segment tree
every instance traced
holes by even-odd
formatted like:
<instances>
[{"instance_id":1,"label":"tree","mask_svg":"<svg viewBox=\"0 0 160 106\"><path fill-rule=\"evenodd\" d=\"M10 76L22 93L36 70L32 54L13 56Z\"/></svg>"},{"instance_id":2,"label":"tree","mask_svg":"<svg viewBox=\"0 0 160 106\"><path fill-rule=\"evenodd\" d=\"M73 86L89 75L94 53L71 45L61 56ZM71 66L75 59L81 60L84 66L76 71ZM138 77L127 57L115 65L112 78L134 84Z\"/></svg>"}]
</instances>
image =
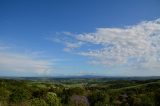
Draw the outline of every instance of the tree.
<instances>
[{"instance_id":1,"label":"tree","mask_svg":"<svg viewBox=\"0 0 160 106\"><path fill-rule=\"evenodd\" d=\"M142 104L141 98L135 97L134 96L134 100L133 105L136 106L141 106L142 105L141 102Z\"/></svg>"},{"instance_id":2,"label":"tree","mask_svg":"<svg viewBox=\"0 0 160 106\"><path fill-rule=\"evenodd\" d=\"M18 102L22 102L26 100L30 99L31 95L30 92L22 88L17 88L19 89L14 90L10 96L10 101L18 103Z\"/></svg>"},{"instance_id":3,"label":"tree","mask_svg":"<svg viewBox=\"0 0 160 106\"><path fill-rule=\"evenodd\" d=\"M35 88L34 90L33 88L32 94L33 98L44 98L46 96L47 92L47 90L42 88Z\"/></svg>"},{"instance_id":4,"label":"tree","mask_svg":"<svg viewBox=\"0 0 160 106\"><path fill-rule=\"evenodd\" d=\"M145 106L155 106L154 99L152 95L146 94L140 94L140 96L138 97L140 97L142 101L142 105Z\"/></svg>"},{"instance_id":5,"label":"tree","mask_svg":"<svg viewBox=\"0 0 160 106\"><path fill-rule=\"evenodd\" d=\"M4 88L0 88L0 106L3 105L1 106L6 106L9 98L10 92L9 90L8 92L8 90Z\"/></svg>"},{"instance_id":6,"label":"tree","mask_svg":"<svg viewBox=\"0 0 160 106\"><path fill-rule=\"evenodd\" d=\"M97 104L103 104L104 105L109 103L109 99L108 95L107 95L103 92L94 92L94 93L88 96L89 101L91 106L94 106L95 104L99 105Z\"/></svg>"},{"instance_id":7,"label":"tree","mask_svg":"<svg viewBox=\"0 0 160 106\"><path fill-rule=\"evenodd\" d=\"M31 106L48 106L46 102L45 101L45 100L39 98L35 98L31 100Z\"/></svg>"},{"instance_id":8,"label":"tree","mask_svg":"<svg viewBox=\"0 0 160 106\"><path fill-rule=\"evenodd\" d=\"M160 106L160 89L159 89L155 91L155 102L156 106Z\"/></svg>"},{"instance_id":9,"label":"tree","mask_svg":"<svg viewBox=\"0 0 160 106\"><path fill-rule=\"evenodd\" d=\"M69 105L72 106L89 106L89 104L88 99L84 96L76 95L72 95L70 99L70 101Z\"/></svg>"},{"instance_id":10,"label":"tree","mask_svg":"<svg viewBox=\"0 0 160 106\"><path fill-rule=\"evenodd\" d=\"M83 95L85 90L84 88L78 87L73 87L75 88L70 88L69 91L71 95Z\"/></svg>"},{"instance_id":11,"label":"tree","mask_svg":"<svg viewBox=\"0 0 160 106\"><path fill-rule=\"evenodd\" d=\"M51 92L48 92L46 98L47 103L51 106L61 106L60 100L55 93Z\"/></svg>"},{"instance_id":12,"label":"tree","mask_svg":"<svg viewBox=\"0 0 160 106\"><path fill-rule=\"evenodd\" d=\"M4 101L8 99L9 99L10 91L8 91L8 90L4 88L0 88L0 101Z\"/></svg>"}]
</instances>

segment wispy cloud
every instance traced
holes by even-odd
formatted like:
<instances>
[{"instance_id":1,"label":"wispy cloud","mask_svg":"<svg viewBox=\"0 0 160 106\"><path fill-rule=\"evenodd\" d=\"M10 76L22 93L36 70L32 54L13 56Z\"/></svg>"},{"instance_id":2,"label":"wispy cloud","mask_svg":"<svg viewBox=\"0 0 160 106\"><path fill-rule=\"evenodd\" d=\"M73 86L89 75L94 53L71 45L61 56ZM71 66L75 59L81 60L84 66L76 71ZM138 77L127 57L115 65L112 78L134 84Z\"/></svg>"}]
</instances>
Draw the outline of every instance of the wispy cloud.
<instances>
[{"instance_id":1,"label":"wispy cloud","mask_svg":"<svg viewBox=\"0 0 160 106\"><path fill-rule=\"evenodd\" d=\"M69 52L73 50L74 49L81 47L81 45L84 43L80 42L74 43L73 42L69 42L65 41L64 43L66 47L65 46L64 51Z\"/></svg>"},{"instance_id":2,"label":"wispy cloud","mask_svg":"<svg viewBox=\"0 0 160 106\"><path fill-rule=\"evenodd\" d=\"M144 21L135 25L129 26L122 28L97 28L96 32L88 33L77 34L72 34L72 36L74 35L74 39L78 42L82 42L83 44L84 45L75 46L80 48L83 46L87 46L88 44L93 45L99 45L103 47L101 48L94 48L86 50L77 51L77 54L88 57L91 57L92 59L90 63L97 64L110 65L114 65L133 64L140 65L145 67L160 68L160 19L155 19L157 20L149 21ZM78 43L74 43L74 45L78 45Z\"/></svg>"},{"instance_id":3,"label":"wispy cloud","mask_svg":"<svg viewBox=\"0 0 160 106\"><path fill-rule=\"evenodd\" d=\"M56 33L56 37L54 36L55 37L51 37L47 38L47 39L57 43L63 44L65 47L63 50L66 52L70 52L74 50L75 49L79 48L80 47L85 43L83 42L82 42L77 39L76 40L74 34L70 33L72 32L63 32L61 33Z\"/></svg>"},{"instance_id":4,"label":"wispy cloud","mask_svg":"<svg viewBox=\"0 0 160 106\"><path fill-rule=\"evenodd\" d=\"M38 58L38 56L32 55L27 55L24 53L18 53L13 52L9 49L4 49L7 47L1 45L0 48L5 48L0 50L0 71L8 71L8 72L10 71L24 73L22 72L26 73L30 73L34 74L45 75L49 74L50 71L53 71L53 65L52 67L53 63L51 60Z\"/></svg>"}]
</instances>

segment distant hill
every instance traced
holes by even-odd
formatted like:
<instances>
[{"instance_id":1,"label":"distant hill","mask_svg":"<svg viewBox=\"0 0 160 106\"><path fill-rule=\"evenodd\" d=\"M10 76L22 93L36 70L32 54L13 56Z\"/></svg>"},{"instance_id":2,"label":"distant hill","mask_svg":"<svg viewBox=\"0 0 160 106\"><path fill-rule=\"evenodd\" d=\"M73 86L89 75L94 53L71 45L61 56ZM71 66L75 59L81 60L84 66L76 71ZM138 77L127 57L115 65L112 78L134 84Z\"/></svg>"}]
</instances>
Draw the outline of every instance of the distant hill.
<instances>
[{"instance_id":1,"label":"distant hill","mask_svg":"<svg viewBox=\"0 0 160 106\"><path fill-rule=\"evenodd\" d=\"M143 80L156 79L160 79L160 76L136 76L132 77L126 76L106 76L92 75L83 75L79 76L48 76L42 77L44 76L40 77L11 77L1 76L0 78L6 79L10 79L23 80L53 80L64 79L68 80L66 79L94 79L98 78L99 79L114 80Z\"/></svg>"}]
</instances>

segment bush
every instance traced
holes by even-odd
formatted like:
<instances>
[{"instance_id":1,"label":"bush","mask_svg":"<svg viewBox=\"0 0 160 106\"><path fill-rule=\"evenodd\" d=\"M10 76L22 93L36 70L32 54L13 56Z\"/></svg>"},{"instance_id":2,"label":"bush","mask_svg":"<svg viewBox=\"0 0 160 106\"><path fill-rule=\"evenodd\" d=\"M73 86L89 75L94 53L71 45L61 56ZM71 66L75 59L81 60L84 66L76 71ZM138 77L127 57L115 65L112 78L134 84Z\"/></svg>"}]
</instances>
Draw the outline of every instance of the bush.
<instances>
[{"instance_id":1,"label":"bush","mask_svg":"<svg viewBox=\"0 0 160 106\"><path fill-rule=\"evenodd\" d=\"M39 98L35 98L31 100L31 106L48 106L46 102L45 101L45 100Z\"/></svg>"}]
</instances>

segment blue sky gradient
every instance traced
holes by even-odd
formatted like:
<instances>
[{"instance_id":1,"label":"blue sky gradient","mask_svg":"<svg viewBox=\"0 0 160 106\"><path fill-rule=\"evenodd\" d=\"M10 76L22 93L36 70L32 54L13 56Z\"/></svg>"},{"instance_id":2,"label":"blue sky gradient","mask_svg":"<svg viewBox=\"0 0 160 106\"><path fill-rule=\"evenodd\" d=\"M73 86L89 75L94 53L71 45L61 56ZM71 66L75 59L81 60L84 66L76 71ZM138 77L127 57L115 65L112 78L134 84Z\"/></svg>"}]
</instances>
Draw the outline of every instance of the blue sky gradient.
<instances>
[{"instance_id":1,"label":"blue sky gradient","mask_svg":"<svg viewBox=\"0 0 160 106\"><path fill-rule=\"evenodd\" d=\"M139 76L160 75L160 61L160 44L153 42L158 42L160 38L160 1L158 0L86 0L0 0L0 73L1 76L41 76L74 75L84 75L88 74L95 75L118 76ZM135 48L140 46L141 50L137 51L133 50L132 46L126 47L126 45L122 46L122 42L130 44L133 43ZM118 56L123 54L123 51L126 58L121 58L121 61L127 61L125 62L121 62ZM113 48L125 48L120 50L120 53L114 54L118 50ZM147 31L140 31L138 28L145 30L148 28L146 35L142 35ZM130 54L123 49L132 50ZM131 40L139 41L143 43L135 43ZM113 53L112 57L107 55L109 53ZM144 40L146 36L150 38L148 40ZM150 36L155 34L155 38ZM123 36L124 41L120 40ZM140 52L145 51L144 55ZM127 38L130 35L132 39ZM133 33L137 33L136 37ZM136 26L136 29L132 28ZM144 42L146 46L143 46ZM109 64L113 62L115 64ZM152 50L155 51L153 54ZM117 38L112 38L114 36ZM156 46L149 45L151 44Z\"/></svg>"}]
</instances>

